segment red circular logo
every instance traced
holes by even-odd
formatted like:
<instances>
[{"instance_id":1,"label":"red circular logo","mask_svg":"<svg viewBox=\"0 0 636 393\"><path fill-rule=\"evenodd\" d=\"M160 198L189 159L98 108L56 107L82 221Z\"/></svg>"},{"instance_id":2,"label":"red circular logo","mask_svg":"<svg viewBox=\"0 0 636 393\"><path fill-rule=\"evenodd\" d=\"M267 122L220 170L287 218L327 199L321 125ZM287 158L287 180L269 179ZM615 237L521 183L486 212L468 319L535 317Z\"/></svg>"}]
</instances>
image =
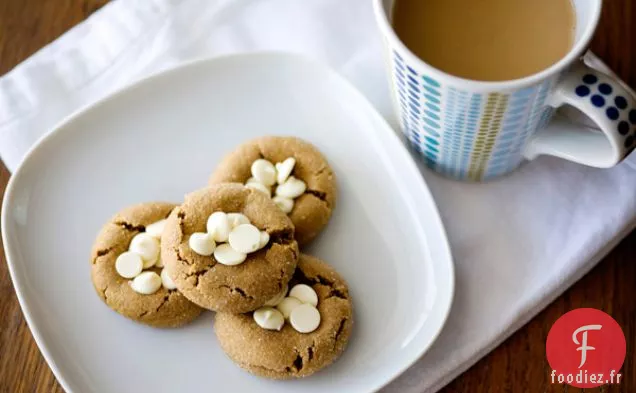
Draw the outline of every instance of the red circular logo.
<instances>
[{"instance_id":1,"label":"red circular logo","mask_svg":"<svg viewBox=\"0 0 636 393\"><path fill-rule=\"evenodd\" d=\"M626 341L622 330L618 323L609 315L599 310L591 308L581 308L570 311L559 318L554 324L548 334L546 345L546 351L547 359L552 369L551 376L553 383L568 384L575 387L584 388L596 387L606 384L619 384L621 376L619 372L623 364L626 354Z\"/></svg>"}]
</instances>

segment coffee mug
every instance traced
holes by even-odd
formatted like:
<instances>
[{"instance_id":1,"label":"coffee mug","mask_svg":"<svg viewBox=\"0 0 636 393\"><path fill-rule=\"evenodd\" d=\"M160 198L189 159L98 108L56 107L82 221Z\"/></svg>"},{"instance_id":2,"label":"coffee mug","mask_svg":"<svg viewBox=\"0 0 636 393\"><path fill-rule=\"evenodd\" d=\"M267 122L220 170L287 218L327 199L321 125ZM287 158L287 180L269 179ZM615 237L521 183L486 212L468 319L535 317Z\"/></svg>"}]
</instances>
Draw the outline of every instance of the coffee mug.
<instances>
[{"instance_id":1,"label":"coffee mug","mask_svg":"<svg viewBox=\"0 0 636 393\"><path fill-rule=\"evenodd\" d=\"M575 42L568 54L552 66L538 73L516 80L496 82L475 81L453 76L433 67L417 57L399 40L391 24L391 16L394 0L374 0L375 15L385 41L394 104L399 117L401 129L416 151L421 154L428 167L454 179L478 181L491 179L512 172L525 160L530 160L540 155L551 155L586 165L603 168L616 166L636 147L636 98L625 87L622 81L586 66L581 59L597 26L602 6L602 0L573 0L576 16ZM557 107L568 104L578 109L598 125L600 132L574 131L570 128L548 127Z\"/></svg>"}]
</instances>

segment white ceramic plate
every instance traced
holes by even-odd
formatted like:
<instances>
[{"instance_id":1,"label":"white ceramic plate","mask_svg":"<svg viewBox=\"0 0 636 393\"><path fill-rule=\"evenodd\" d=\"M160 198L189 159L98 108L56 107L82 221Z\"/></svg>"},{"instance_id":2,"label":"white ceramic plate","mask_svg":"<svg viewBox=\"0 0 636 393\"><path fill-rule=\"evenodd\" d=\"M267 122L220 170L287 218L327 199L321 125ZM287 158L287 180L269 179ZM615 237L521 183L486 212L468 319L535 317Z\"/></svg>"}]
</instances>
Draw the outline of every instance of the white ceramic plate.
<instances>
[{"instance_id":1,"label":"white ceramic plate","mask_svg":"<svg viewBox=\"0 0 636 393\"><path fill-rule=\"evenodd\" d=\"M11 275L26 319L40 348L61 384L69 392L202 392L370 392L382 387L416 361L437 338L451 306L454 284L452 259L436 206L416 166L394 132L357 91L333 71L294 55L263 53L199 61L146 79L69 118L35 146L10 181L4 201L2 216L3 237ZM100 227L115 212L128 205L149 200L181 201L186 192L205 186L208 176L221 156L246 139L267 134L292 134L313 142L327 157L337 174L339 190L337 209L328 227L306 251L331 263L349 281L355 312L355 325L348 348L338 363L305 380L281 382L255 378L232 364L223 354L214 338L212 312L183 329L157 330L129 321L107 308L95 294L90 279L89 249Z\"/></svg>"}]
</instances>

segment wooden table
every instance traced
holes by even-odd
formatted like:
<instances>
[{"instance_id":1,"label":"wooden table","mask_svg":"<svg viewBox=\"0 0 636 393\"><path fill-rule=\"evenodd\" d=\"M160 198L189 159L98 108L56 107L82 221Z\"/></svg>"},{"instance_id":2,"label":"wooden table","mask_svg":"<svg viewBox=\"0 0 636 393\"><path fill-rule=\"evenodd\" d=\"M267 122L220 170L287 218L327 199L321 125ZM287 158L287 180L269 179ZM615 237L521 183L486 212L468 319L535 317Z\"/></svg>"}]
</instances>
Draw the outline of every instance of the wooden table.
<instances>
[{"instance_id":1,"label":"wooden table","mask_svg":"<svg viewBox=\"0 0 636 393\"><path fill-rule=\"evenodd\" d=\"M627 358L622 370L623 378L621 385L585 390L605 392L636 392L636 231L620 243L597 267L519 331L443 390L443 392L578 392L583 390L550 384L549 375L550 370L545 357L545 341L550 327L559 316L572 309L582 307L598 308L612 315L623 328L627 341ZM5 73L34 52L91 14L109 0L0 0L0 75ZM0 245L0 392L63 392L41 355L25 322L12 286L2 250ZM602 20L591 48L631 86L636 86L636 0L608 0L605 5ZM4 193L9 176L8 170L0 163L0 196Z\"/></svg>"}]
</instances>

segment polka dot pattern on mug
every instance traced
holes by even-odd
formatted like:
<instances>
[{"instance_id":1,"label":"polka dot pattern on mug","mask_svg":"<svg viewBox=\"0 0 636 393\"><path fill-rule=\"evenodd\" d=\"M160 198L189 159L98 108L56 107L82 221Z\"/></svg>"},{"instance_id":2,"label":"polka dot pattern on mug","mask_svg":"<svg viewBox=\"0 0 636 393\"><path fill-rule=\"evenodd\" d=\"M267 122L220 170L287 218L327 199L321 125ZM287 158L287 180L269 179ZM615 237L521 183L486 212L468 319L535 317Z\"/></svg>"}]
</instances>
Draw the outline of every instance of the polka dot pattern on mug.
<instances>
[{"instance_id":1,"label":"polka dot pattern on mug","mask_svg":"<svg viewBox=\"0 0 636 393\"><path fill-rule=\"evenodd\" d=\"M575 91L576 93L579 97L585 97L589 95L590 93L590 88L584 85L580 85L579 87L578 85Z\"/></svg>"},{"instance_id":2,"label":"polka dot pattern on mug","mask_svg":"<svg viewBox=\"0 0 636 393\"><path fill-rule=\"evenodd\" d=\"M616 96L614 101L617 108L622 109L626 109L627 107L627 100L622 96Z\"/></svg>"},{"instance_id":3,"label":"polka dot pattern on mug","mask_svg":"<svg viewBox=\"0 0 636 393\"><path fill-rule=\"evenodd\" d=\"M599 92L605 95L607 95L611 94L613 89L612 88L609 84L605 83L601 83L598 88Z\"/></svg>"},{"instance_id":4,"label":"polka dot pattern on mug","mask_svg":"<svg viewBox=\"0 0 636 393\"><path fill-rule=\"evenodd\" d=\"M606 111L607 116L612 120L616 120L618 119L620 114L619 113L618 109L614 107L608 107Z\"/></svg>"},{"instance_id":5,"label":"polka dot pattern on mug","mask_svg":"<svg viewBox=\"0 0 636 393\"><path fill-rule=\"evenodd\" d=\"M604 106L605 104L605 99L601 96L596 94L592 96L591 99L593 105L600 108Z\"/></svg>"},{"instance_id":6,"label":"polka dot pattern on mug","mask_svg":"<svg viewBox=\"0 0 636 393\"><path fill-rule=\"evenodd\" d=\"M591 74L587 74L583 76L583 82L587 84L595 84L598 80L598 79L595 75Z\"/></svg>"},{"instance_id":7,"label":"polka dot pattern on mug","mask_svg":"<svg viewBox=\"0 0 636 393\"><path fill-rule=\"evenodd\" d=\"M606 117L610 120L616 123L616 130L618 134L624 137L623 145L628 155L636 146L636 108L630 107L630 103L629 99L619 93L612 97L614 92L620 91L620 89L615 87L607 80L591 73L581 76L581 83L575 87L574 92L578 97L585 98L589 98L591 104L596 108L603 109Z\"/></svg>"}]
</instances>

